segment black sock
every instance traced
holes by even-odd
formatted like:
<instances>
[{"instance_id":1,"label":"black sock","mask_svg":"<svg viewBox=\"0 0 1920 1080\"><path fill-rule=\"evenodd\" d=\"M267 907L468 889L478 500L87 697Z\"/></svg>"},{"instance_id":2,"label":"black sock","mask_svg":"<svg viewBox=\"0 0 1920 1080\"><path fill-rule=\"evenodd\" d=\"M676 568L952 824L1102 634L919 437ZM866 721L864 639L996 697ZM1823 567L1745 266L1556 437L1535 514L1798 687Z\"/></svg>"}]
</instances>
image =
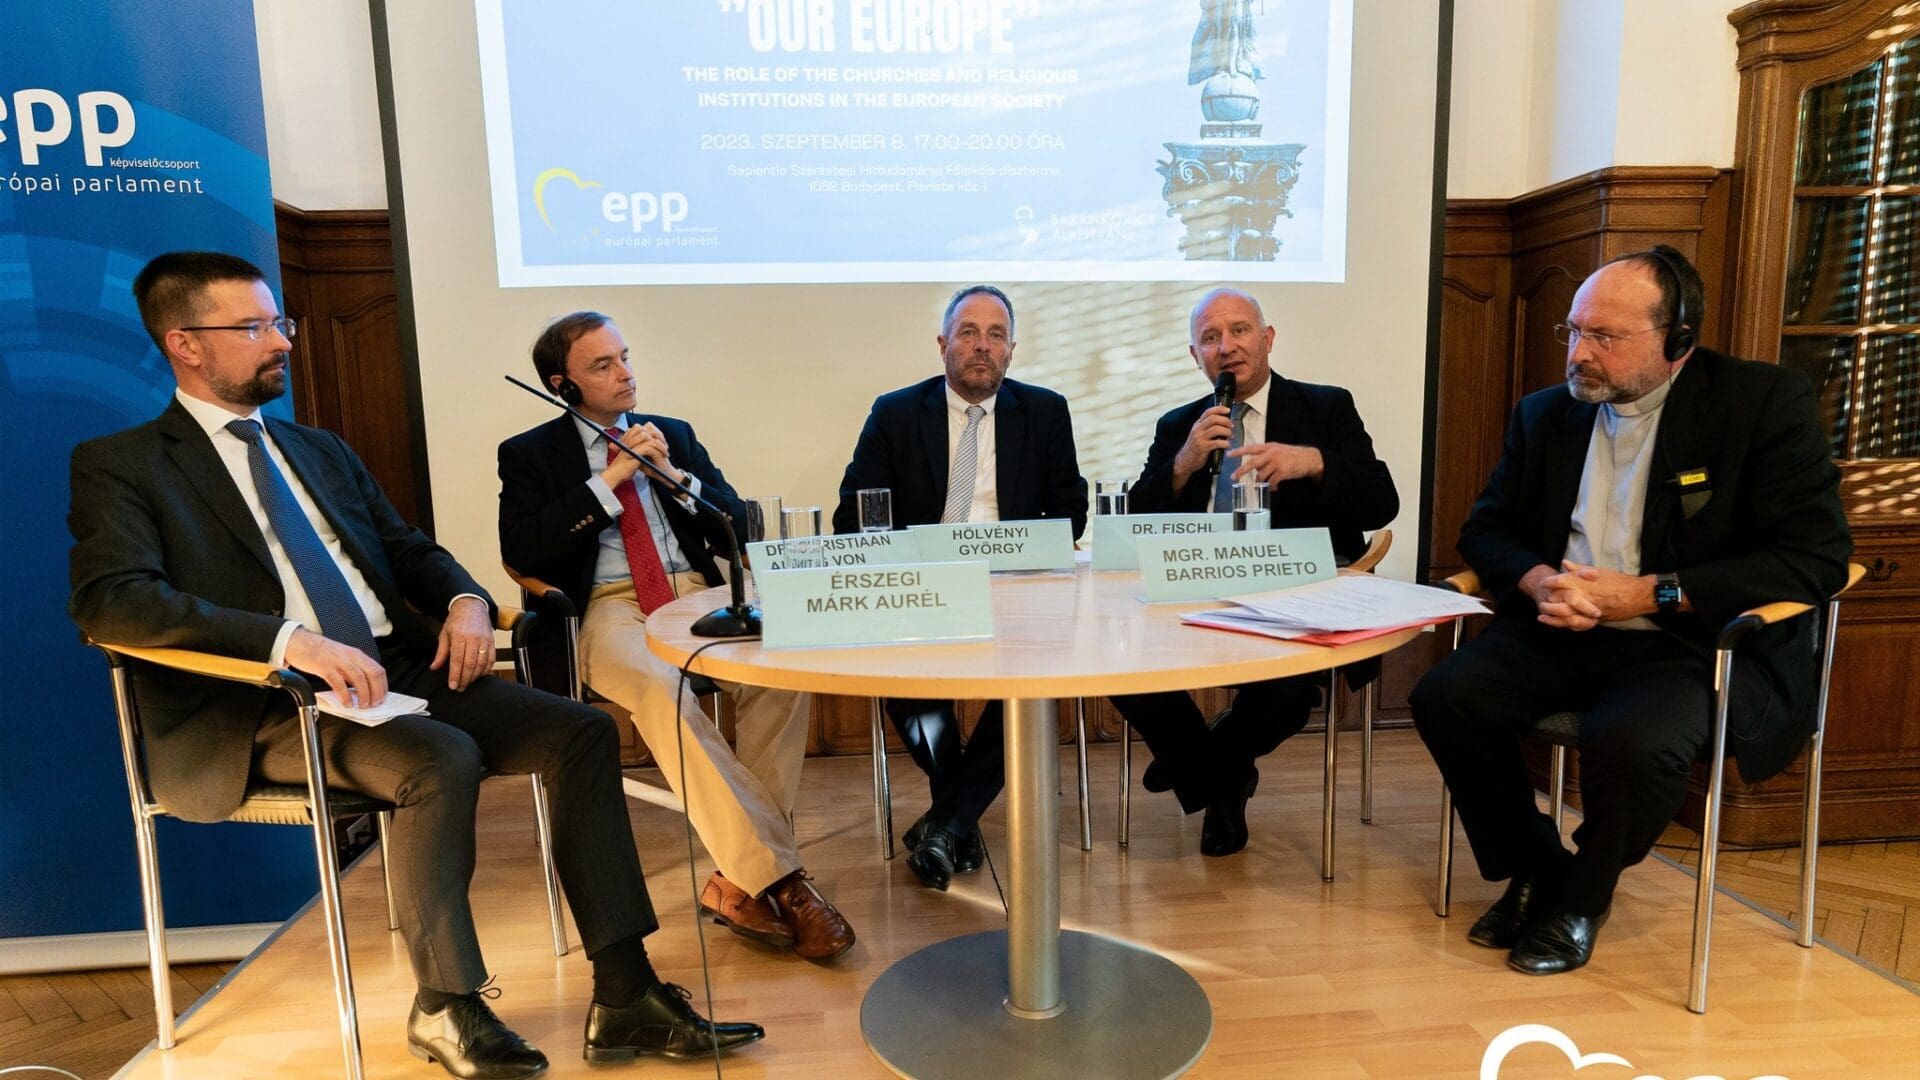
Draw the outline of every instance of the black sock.
<instances>
[{"instance_id":1,"label":"black sock","mask_svg":"<svg viewBox=\"0 0 1920 1080\"><path fill-rule=\"evenodd\" d=\"M659 979L648 958L642 934L634 934L602 947L591 955L594 980L594 1000L601 1005L616 1008L629 1006L637 1002Z\"/></svg>"},{"instance_id":2,"label":"black sock","mask_svg":"<svg viewBox=\"0 0 1920 1080\"><path fill-rule=\"evenodd\" d=\"M416 990L416 1006L424 1012L432 1013L437 1012L445 1008L447 1004L455 999L464 995L448 993L421 985Z\"/></svg>"}]
</instances>

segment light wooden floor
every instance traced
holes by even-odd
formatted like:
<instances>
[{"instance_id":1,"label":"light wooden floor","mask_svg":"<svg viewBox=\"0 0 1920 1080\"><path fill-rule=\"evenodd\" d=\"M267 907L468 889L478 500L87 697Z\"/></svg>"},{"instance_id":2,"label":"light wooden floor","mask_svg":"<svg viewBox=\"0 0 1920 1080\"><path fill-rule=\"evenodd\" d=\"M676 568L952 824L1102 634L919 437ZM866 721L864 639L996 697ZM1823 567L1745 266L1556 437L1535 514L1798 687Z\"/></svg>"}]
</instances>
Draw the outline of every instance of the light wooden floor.
<instances>
[{"instance_id":1,"label":"light wooden floor","mask_svg":"<svg viewBox=\"0 0 1920 1080\"><path fill-rule=\"evenodd\" d=\"M1683 1008L1693 879L1658 860L1629 871L1591 967L1541 980L1507 971L1501 954L1468 945L1465 928L1498 890L1474 877L1462 843L1453 919L1435 919L1430 906L1437 776L1411 732L1382 735L1375 826L1357 824L1357 740L1344 739L1338 880L1326 886L1318 879L1319 742L1298 739L1269 759L1251 809L1254 837L1247 853L1221 861L1198 856L1199 817L1181 818L1166 797L1136 797L1132 848L1114 848L1116 747L1094 749L1095 850L1079 852L1072 798L1061 800L1063 922L1137 941L1178 959L1204 986L1214 1007L1214 1036L1194 1075L1206 1077L1473 1077L1491 1040L1514 1024L1551 1024L1585 1053L1619 1054L1636 1068L1591 1066L1582 1077L1908 1077L1920 1062L1920 997L1829 949L1799 950L1784 926L1725 897L1717 905L1710 1015L1697 1018ZM809 761L799 834L810 869L858 928L861 942L834 967L766 953L713 926L701 926L712 962L718 1016L764 1022L770 1038L727 1060L726 1074L739 1077L884 1076L860 1042L858 1016L865 987L888 962L944 937L1000 925L1001 907L985 870L942 895L917 887L901 860L882 864L876 855L866 758ZM340 1056L319 922L310 916L293 927L185 1024L178 1048L135 1060L131 1077L335 1076ZM553 1076L588 1075L577 1051L591 974L583 955L551 956L524 783L488 784L474 902L489 961L505 991L495 1010L554 1059ZM370 859L346 879L349 930L369 1076L444 1076L405 1054L403 1024L412 988L399 938L385 931L377 864ZM657 968L702 994L682 818L636 804L632 818L664 929L649 940ZM1555 1050L1534 1044L1511 1055L1502 1077L1572 1075ZM904 759L895 761L897 822L903 827L919 811L924 784ZM643 1064L648 1075L700 1076L712 1065ZM997 809L987 822L989 842L1001 851L1005 825Z\"/></svg>"}]
</instances>

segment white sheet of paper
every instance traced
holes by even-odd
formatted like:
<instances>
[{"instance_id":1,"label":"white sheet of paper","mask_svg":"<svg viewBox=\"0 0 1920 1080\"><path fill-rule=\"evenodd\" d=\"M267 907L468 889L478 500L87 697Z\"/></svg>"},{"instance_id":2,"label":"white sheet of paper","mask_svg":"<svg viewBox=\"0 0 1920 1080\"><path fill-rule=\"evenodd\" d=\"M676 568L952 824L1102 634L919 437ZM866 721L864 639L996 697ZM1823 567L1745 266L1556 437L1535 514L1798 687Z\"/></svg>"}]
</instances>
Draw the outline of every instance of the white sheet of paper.
<instances>
[{"instance_id":1,"label":"white sheet of paper","mask_svg":"<svg viewBox=\"0 0 1920 1080\"><path fill-rule=\"evenodd\" d=\"M1238 607L1278 626L1315 632L1375 629L1402 626L1437 618L1487 613L1484 602L1445 589L1402 582L1369 574L1343 574L1329 581L1238 598Z\"/></svg>"},{"instance_id":2,"label":"white sheet of paper","mask_svg":"<svg viewBox=\"0 0 1920 1080\"><path fill-rule=\"evenodd\" d=\"M378 706L352 706L335 691L328 690L316 694L317 703L321 712L353 721L368 726L378 726L397 716L427 714L427 701L423 698L390 691Z\"/></svg>"}]
</instances>

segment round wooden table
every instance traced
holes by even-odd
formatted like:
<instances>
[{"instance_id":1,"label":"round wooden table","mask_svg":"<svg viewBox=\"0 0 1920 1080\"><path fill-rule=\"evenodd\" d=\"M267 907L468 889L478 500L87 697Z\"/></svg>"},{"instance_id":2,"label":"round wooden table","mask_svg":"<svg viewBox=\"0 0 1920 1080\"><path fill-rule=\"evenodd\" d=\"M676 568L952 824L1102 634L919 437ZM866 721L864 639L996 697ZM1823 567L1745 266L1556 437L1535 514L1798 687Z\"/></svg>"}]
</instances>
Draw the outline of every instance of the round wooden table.
<instances>
[{"instance_id":1,"label":"round wooden table","mask_svg":"<svg viewBox=\"0 0 1920 1080\"><path fill-rule=\"evenodd\" d=\"M765 650L757 639L722 641L692 636L692 621L727 601L724 588L683 597L655 611L647 621L648 645L662 659L711 678L795 691L878 697L1004 699L1009 842L1009 929L949 939L896 962L870 988L862 1008L862 1032L879 1061L903 1076L1178 1075L1196 1062L1211 1034L1211 1009L1193 977L1163 956L1104 935L1059 930L1057 700L1065 698L1224 686L1334 669L1391 651L1416 637L1416 627L1334 649L1184 626L1178 614L1219 603L1145 605L1139 573L1090 571L1084 564L1075 573L1001 574L991 579L995 639L976 643ZM1330 874L1335 722L1329 711L1322 875Z\"/></svg>"}]
</instances>

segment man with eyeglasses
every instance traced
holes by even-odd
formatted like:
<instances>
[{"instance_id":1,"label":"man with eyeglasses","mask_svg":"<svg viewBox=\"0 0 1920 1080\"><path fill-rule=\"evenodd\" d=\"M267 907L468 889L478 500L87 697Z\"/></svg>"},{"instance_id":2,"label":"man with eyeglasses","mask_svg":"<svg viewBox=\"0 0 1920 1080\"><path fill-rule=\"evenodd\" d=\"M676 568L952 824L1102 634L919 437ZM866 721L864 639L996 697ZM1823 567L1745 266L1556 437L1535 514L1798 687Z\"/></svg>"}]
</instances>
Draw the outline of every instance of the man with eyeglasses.
<instances>
[{"instance_id":1,"label":"man with eyeglasses","mask_svg":"<svg viewBox=\"0 0 1920 1080\"><path fill-rule=\"evenodd\" d=\"M1475 944L1507 951L1509 966L1532 975L1568 971L1588 963L1622 871L1644 859L1686 796L1690 767L1709 745L1715 634L1740 611L1775 600L1820 604L1842 584L1851 547L1831 454L1808 379L1789 368L1731 358L1695 344L1705 305L1700 276L1677 250L1666 246L1618 257L1585 279L1557 336L1566 344L1566 384L1527 395L1513 411L1502 456L1462 530L1458 549L1498 604L1488 629L1427 673L1410 696L1414 718L1451 791L1484 878L1510 884L1467 935ZM1817 682L1811 618L1753 633L1737 655L1729 730L1742 778L1756 783L1784 769L1811 734ZM1519 743L1541 717L1577 711L1583 819L1571 855L1536 802Z\"/></svg>"},{"instance_id":2,"label":"man with eyeglasses","mask_svg":"<svg viewBox=\"0 0 1920 1080\"><path fill-rule=\"evenodd\" d=\"M873 488L891 489L895 529L920 524L1068 518L1077 537L1087 520L1087 488L1078 468L1068 404L1057 392L1006 378L1016 346L1014 313L1009 297L998 287L982 284L961 288L948 301L935 339L945 372L875 399L843 477L832 526L837 534L858 531L858 491ZM978 871L987 856L977 822L1004 785L1002 703L989 700L964 747L953 701L885 699L883 707L916 763L928 776L932 805L904 834L909 869L928 887L946 891L954 874Z\"/></svg>"},{"instance_id":3,"label":"man with eyeglasses","mask_svg":"<svg viewBox=\"0 0 1920 1080\"><path fill-rule=\"evenodd\" d=\"M548 1061L493 1014L467 892L475 865L475 814L479 780L490 773L539 773L552 801L554 858L594 973L583 1055L593 1061L631 1060L637 1054L695 1057L762 1038L759 1025L706 1022L687 1005L686 992L657 978L642 939L658 927L628 824L613 722L599 711L494 677L493 602L449 553L400 518L353 452L333 433L263 416L259 408L284 394L293 321L281 318L261 270L230 254L180 251L153 259L132 286L144 325L178 380L174 401L155 421L77 446L72 458L70 615L88 636L104 643L204 651L304 672L360 705L380 705L391 689L425 699L426 711L367 726L328 716L318 728L328 785L395 804L387 847L396 910L418 987L406 1028L410 1051L461 1077L525 1077L544 1071ZM135 663L132 668L152 788L167 812L192 821L220 821L238 806L251 782L305 787L307 759L293 706L284 693Z\"/></svg>"}]
</instances>

